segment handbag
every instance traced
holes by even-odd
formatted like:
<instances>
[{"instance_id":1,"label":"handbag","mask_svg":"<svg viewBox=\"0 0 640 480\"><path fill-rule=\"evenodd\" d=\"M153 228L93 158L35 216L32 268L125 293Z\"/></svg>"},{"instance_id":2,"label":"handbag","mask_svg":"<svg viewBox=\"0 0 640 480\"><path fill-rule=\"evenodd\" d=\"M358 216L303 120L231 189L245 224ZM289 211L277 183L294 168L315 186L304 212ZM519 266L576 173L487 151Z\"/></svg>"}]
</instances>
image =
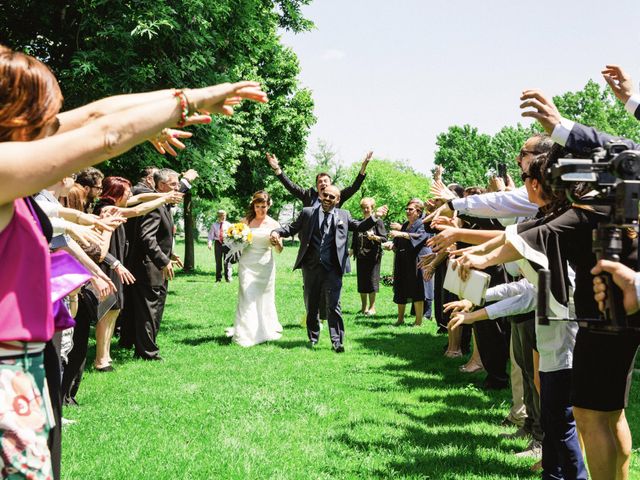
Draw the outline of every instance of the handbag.
<instances>
[{"instance_id":1,"label":"handbag","mask_svg":"<svg viewBox=\"0 0 640 480\"><path fill-rule=\"evenodd\" d=\"M67 295L89 281L91 275L81 263L62 249L54 252L50 253L50 265L51 299L53 306L54 324L56 332L75 326L75 322L68 310L62 301ZM26 201L30 211L41 231L42 229L39 219L30 201Z\"/></svg>"}]
</instances>

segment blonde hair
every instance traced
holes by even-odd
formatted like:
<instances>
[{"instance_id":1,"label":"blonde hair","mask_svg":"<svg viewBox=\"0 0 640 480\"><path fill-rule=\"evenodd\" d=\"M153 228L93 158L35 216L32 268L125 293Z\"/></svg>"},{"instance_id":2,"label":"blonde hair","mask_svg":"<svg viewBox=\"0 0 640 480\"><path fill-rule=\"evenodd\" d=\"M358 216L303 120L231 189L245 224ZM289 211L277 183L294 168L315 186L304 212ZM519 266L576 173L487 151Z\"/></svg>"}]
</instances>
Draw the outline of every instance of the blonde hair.
<instances>
[{"instance_id":1,"label":"blonde hair","mask_svg":"<svg viewBox=\"0 0 640 480\"><path fill-rule=\"evenodd\" d=\"M370 205L372 209L375 208L375 199L371 197L365 197L361 199L360 204L361 208L363 205L364 204L370 204Z\"/></svg>"}]
</instances>

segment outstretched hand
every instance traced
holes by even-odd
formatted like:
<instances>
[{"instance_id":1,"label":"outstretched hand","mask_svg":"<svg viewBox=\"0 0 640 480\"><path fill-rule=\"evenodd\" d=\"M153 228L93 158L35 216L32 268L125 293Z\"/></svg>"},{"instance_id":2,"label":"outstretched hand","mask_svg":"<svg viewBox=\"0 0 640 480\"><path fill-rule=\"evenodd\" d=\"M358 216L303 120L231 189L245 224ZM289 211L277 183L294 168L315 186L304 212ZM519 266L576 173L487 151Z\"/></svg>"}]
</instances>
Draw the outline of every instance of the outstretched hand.
<instances>
[{"instance_id":1,"label":"outstretched hand","mask_svg":"<svg viewBox=\"0 0 640 480\"><path fill-rule=\"evenodd\" d=\"M362 165L360 170L360 174L363 175L365 174L367 166L371 159L373 154L373 151L369 151L363 160Z\"/></svg>"},{"instance_id":2,"label":"outstretched hand","mask_svg":"<svg viewBox=\"0 0 640 480\"><path fill-rule=\"evenodd\" d=\"M532 110L526 110L521 113L522 117L530 117L536 119L541 125L547 134L551 134L557 124L561 123L561 116L557 108L551 99L544 94L540 89L530 89L523 92L520 98L521 102L520 107L522 109L532 108Z\"/></svg>"},{"instance_id":3,"label":"outstretched hand","mask_svg":"<svg viewBox=\"0 0 640 480\"><path fill-rule=\"evenodd\" d=\"M191 132L175 129L165 128L157 135L149 141L160 154L164 154L167 153L175 157L177 153L174 147L182 151L187 146L178 139L183 138L189 138L193 135Z\"/></svg>"},{"instance_id":4,"label":"outstretched hand","mask_svg":"<svg viewBox=\"0 0 640 480\"><path fill-rule=\"evenodd\" d=\"M278 175L281 171L278 158L274 155L269 153L266 153L266 157L270 167L271 167L275 174Z\"/></svg>"},{"instance_id":5,"label":"outstretched hand","mask_svg":"<svg viewBox=\"0 0 640 480\"><path fill-rule=\"evenodd\" d=\"M234 106L239 105L243 99L264 103L268 101L267 94L262 91L259 83L251 81L242 81L234 83L225 83L205 88L205 95L198 104L198 110L206 114L211 113L226 115L232 115Z\"/></svg>"},{"instance_id":6,"label":"outstretched hand","mask_svg":"<svg viewBox=\"0 0 640 480\"><path fill-rule=\"evenodd\" d=\"M634 91L632 78L620 67L616 65L606 65L604 70L601 72L605 80L612 90L617 99L626 104L629 98L633 95Z\"/></svg>"},{"instance_id":7,"label":"outstretched hand","mask_svg":"<svg viewBox=\"0 0 640 480\"><path fill-rule=\"evenodd\" d=\"M385 217L388 212L388 207L387 205L383 205L376 210L376 216L379 218Z\"/></svg>"},{"instance_id":8,"label":"outstretched hand","mask_svg":"<svg viewBox=\"0 0 640 480\"><path fill-rule=\"evenodd\" d=\"M440 180L434 180L431 186L430 191L434 198L442 199L448 201L459 197L453 192Z\"/></svg>"}]
</instances>

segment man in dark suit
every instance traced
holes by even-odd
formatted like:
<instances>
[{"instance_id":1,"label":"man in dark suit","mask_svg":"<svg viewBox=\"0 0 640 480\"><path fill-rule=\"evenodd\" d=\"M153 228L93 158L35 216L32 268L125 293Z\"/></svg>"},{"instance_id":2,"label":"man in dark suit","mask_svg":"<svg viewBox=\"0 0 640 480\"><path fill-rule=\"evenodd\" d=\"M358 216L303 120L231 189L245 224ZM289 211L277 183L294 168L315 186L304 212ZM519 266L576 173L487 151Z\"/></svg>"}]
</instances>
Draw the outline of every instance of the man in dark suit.
<instances>
[{"instance_id":1,"label":"man in dark suit","mask_svg":"<svg viewBox=\"0 0 640 480\"><path fill-rule=\"evenodd\" d=\"M311 346L315 346L319 340L320 328L318 315L321 293L325 295L327 308L329 329L333 350L338 353L343 353L344 325L341 313L340 300L343 276L348 255L348 231L365 231L374 227L377 217L373 215L362 221L353 220L348 211L336 208L340 201L340 192L336 186L328 186L323 190L321 205L317 207L306 207L292 224L275 230L271 233L272 243L277 243L281 237L290 237L299 233L301 242L294 269L302 268L304 285L307 292L307 331ZM387 213L387 207L383 206L376 211L376 215L383 216Z\"/></svg>"},{"instance_id":2,"label":"man in dark suit","mask_svg":"<svg viewBox=\"0 0 640 480\"><path fill-rule=\"evenodd\" d=\"M138 293L132 285L125 285L124 289L125 305L118 320L120 331L119 345L125 348L131 348L135 342L135 311L133 310L134 298ZM133 272L134 266L138 261L133 247L140 235L140 226L141 222L144 217L132 217L125 224L125 231L129 247L125 264L126 268ZM160 169L154 166L149 166L142 169L139 175L138 183L132 187L132 195L137 195L145 193L152 193L156 192L156 187L154 176ZM191 169L184 173L180 181L178 191L185 194L191 187L191 183L198 177L198 173ZM173 261L180 262L179 257L173 253L171 258ZM165 207L170 211L169 206Z\"/></svg>"},{"instance_id":3,"label":"man in dark suit","mask_svg":"<svg viewBox=\"0 0 640 480\"><path fill-rule=\"evenodd\" d=\"M284 173L280 167L279 162L276 156L271 154L266 155L269 164L276 176L287 190L295 197L302 201L304 207L315 207L321 204L321 200L320 195L326 187L332 184L332 177L327 173L319 173L316 177L316 188L311 188L305 189L291 181ZM352 185L343 189L339 192L341 199L337 207L340 207L359 190L366 176L366 169L373 153L371 150L364 159L359 173Z\"/></svg>"},{"instance_id":4,"label":"man in dark suit","mask_svg":"<svg viewBox=\"0 0 640 480\"><path fill-rule=\"evenodd\" d=\"M169 204L165 205L141 217L138 226L138 230L130 246L129 262L136 281L130 290L130 294L126 300L130 302L129 314L133 316L135 356L148 360L161 360L156 340L165 304L168 282L174 276L172 258L174 231L174 224ZM154 175L157 192L179 191L180 184L177 173L169 169L160 169Z\"/></svg>"}]
</instances>

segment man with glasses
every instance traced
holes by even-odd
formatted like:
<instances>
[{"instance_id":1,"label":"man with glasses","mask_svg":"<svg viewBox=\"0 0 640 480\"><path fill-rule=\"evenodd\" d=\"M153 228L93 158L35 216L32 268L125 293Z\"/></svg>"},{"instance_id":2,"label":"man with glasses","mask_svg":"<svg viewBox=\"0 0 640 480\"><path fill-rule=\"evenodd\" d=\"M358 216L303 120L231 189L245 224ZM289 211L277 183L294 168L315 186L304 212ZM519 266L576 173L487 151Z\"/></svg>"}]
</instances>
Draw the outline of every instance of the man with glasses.
<instances>
[{"instance_id":1,"label":"man with glasses","mask_svg":"<svg viewBox=\"0 0 640 480\"><path fill-rule=\"evenodd\" d=\"M536 215L538 207L529 201L525 187L509 191L488 193L449 200L447 204L439 214L446 216L452 216L454 211L463 214L483 218L499 218L532 217ZM523 172L527 171L529 163L533 157L539 154L549 152L554 142L550 137L544 134L535 134L525 142L516 158L518 165Z\"/></svg>"},{"instance_id":2,"label":"man with glasses","mask_svg":"<svg viewBox=\"0 0 640 480\"><path fill-rule=\"evenodd\" d=\"M84 210L89 211L93 209L91 207L95 201L102 193L102 181L105 175L100 171L92 166L79 172L76 178L76 183L81 186L85 193Z\"/></svg>"},{"instance_id":3,"label":"man with glasses","mask_svg":"<svg viewBox=\"0 0 640 480\"><path fill-rule=\"evenodd\" d=\"M362 221L353 220L349 212L336 207L340 204L340 192L336 186L326 186L321 194L321 204L316 207L305 207L292 224L275 230L271 232L271 240L274 245L279 242L280 237L290 237L300 233L300 246L294 269L301 268L307 297L305 304L307 311L306 319L308 336L311 348L315 347L319 341L320 329L318 314L321 296L325 295L328 315L328 323L333 349L336 353L344 353L344 325L341 313L340 300L343 276L348 255L348 231L366 231L374 227L378 216L386 215L388 208L384 206L378 208L375 214Z\"/></svg>"}]
</instances>

